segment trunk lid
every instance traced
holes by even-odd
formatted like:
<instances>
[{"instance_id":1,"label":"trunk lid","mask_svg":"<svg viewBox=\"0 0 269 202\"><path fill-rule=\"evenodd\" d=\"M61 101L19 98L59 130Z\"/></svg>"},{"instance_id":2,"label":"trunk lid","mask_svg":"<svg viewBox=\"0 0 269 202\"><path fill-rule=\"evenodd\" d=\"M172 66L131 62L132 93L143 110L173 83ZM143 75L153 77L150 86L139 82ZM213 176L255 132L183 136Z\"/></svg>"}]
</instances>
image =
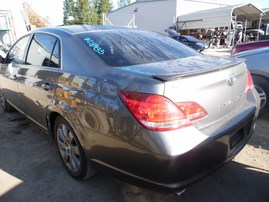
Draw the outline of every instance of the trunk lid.
<instances>
[{"instance_id":1,"label":"trunk lid","mask_svg":"<svg viewBox=\"0 0 269 202\"><path fill-rule=\"evenodd\" d=\"M165 90L164 95L174 102L179 102L194 101L203 107L208 112L208 116L193 123L197 128L201 129L235 114L243 110L246 103L246 97L247 75L246 66L243 60L235 60L227 58L212 58L212 62L201 61L197 60L191 64L197 64L197 67L185 72L175 79L176 78L171 76L162 77L165 81Z\"/></svg>"},{"instance_id":2,"label":"trunk lid","mask_svg":"<svg viewBox=\"0 0 269 202\"><path fill-rule=\"evenodd\" d=\"M201 129L221 120L235 112L241 109L246 102L246 92L247 73L245 63L240 59L215 57L209 56L197 56L195 57L191 57L151 64L135 66L125 67L125 69L134 73L150 76L162 81L165 84L164 95L175 103L193 101L199 104L208 112L208 116L193 123L197 128Z\"/></svg>"}]
</instances>

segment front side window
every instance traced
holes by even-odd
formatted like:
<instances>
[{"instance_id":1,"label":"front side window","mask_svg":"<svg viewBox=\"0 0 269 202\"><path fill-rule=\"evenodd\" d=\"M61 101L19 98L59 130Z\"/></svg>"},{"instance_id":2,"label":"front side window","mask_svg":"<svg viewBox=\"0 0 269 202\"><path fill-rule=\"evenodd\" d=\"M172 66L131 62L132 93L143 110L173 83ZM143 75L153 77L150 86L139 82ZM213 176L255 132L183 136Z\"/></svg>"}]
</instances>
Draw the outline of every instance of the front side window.
<instances>
[{"instance_id":1,"label":"front side window","mask_svg":"<svg viewBox=\"0 0 269 202\"><path fill-rule=\"evenodd\" d=\"M13 46L9 52L7 57L9 62L15 63L18 64L22 64L24 63L24 59L28 42L30 37L28 34L27 36L26 36L22 38Z\"/></svg>"},{"instance_id":2,"label":"front side window","mask_svg":"<svg viewBox=\"0 0 269 202\"><path fill-rule=\"evenodd\" d=\"M37 66L52 67L59 67L59 44L58 40L54 37L48 35L38 34L33 37L33 38L31 42L29 50L27 55L26 64L31 65Z\"/></svg>"},{"instance_id":3,"label":"front side window","mask_svg":"<svg viewBox=\"0 0 269 202\"><path fill-rule=\"evenodd\" d=\"M106 63L111 66L126 66L144 64L176 59L179 58L194 56L199 54L198 52L187 47L174 40L159 34L135 30L125 29L127 30L114 30L94 32L84 33L77 35L80 39L89 50L93 52L97 55Z\"/></svg>"}]
</instances>

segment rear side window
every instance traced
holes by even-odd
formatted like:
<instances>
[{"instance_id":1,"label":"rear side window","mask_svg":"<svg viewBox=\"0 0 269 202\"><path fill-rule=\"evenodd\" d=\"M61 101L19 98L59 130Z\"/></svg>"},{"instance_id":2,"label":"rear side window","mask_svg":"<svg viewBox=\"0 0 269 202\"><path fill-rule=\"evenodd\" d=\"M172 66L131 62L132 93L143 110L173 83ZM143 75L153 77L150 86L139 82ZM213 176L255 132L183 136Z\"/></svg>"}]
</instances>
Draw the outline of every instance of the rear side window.
<instances>
[{"instance_id":1,"label":"rear side window","mask_svg":"<svg viewBox=\"0 0 269 202\"><path fill-rule=\"evenodd\" d=\"M87 47L89 49L101 58L106 64L113 66L126 66L135 65L158 62L168 60L176 59L186 57L195 56L201 54L196 51L189 48L174 40L156 33L147 32L143 31L126 29L127 30L111 30L94 32L79 34L80 39Z\"/></svg>"},{"instance_id":2,"label":"rear side window","mask_svg":"<svg viewBox=\"0 0 269 202\"><path fill-rule=\"evenodd\" d=\"M40 34L36 34L33 38L31 42L29 50L27 55L26 64L31 65L37 66L52 67L59 67L59 42L55 37L47 35Z\"/></svg>"},{"instance_id":3,"label":"rear side window","mask_svg":"<svg viewBox=\"0 0 269 202\"><path fill-rule=\"evenodd\" d=\"M24 59L27 46L29 39L30 36L29 35L20 39L11 49L8 55L8 60L12 62L13 63L19 64L23 64L24 63Z\"/></svg>"},{"instance_id":4,"label":"rear side window","mask_svg":"<svg viewBox=\"0 0 269 202\"><path fill-rule=\"evenodd\" d=\"M50 60L49 66L52 67L59 67L59 47L60 49L59 44L59 40L57 40L52 53Z\"/></svg>"}]
</instances>

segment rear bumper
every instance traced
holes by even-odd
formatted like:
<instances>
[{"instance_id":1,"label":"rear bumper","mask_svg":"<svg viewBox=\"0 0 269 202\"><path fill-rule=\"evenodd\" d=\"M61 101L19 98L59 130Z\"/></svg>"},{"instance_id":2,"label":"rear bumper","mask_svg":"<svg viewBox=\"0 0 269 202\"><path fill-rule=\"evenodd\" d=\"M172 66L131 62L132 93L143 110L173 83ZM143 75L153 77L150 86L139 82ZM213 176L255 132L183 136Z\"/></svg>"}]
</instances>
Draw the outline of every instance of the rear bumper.
<instances>
[{"instance_id":1,"label":"rear bumper","mask_svg":"<svg viewBox=\"0 0 269 202\"><path fill-rule=\"evenodd\" d=\"M233 119L233 123L232 123L217 133L208 138L192 149L183 154L172 157L167 157L163 156L161 162L150 162L148 166L155 170L155 176L152 175L152 171L149 175L151 181L155 181L160 185L169 188L174 188L183 187L196 181L207 175L235 157L243 148L247 143L253 132L253 129L255 125L255 109L247 111L241 119Z\"/></svg>"},{"instance_id":2,"label":"rear bumper","mask_svg":"<svg viewBox=\"0 0 269 202\"><path fill-rule=\"evenodd\" d=\"M252 117L243 125L239 124L238 127L232 128L227 130L220 133L213 137L209 138L188 152L177 157L169 162L173 167L166 174L162 180L164 186L170 188L174 188L183 187L196 181L206 176L225 164L236 156L244 147L251 136L253 132L254 123Z\"/></svg>"},{"instance_id":3,"label":"rear bumper","mask_svg":"<svg viewBox=\"0 0 269 202\"><path fill-rule=\"evenodd\" d=\"M243 148L247 143L252 134L255 123L255 109L253 108L245 112L240 118L234 117L232 125L224 127L215 134L209 137L188 151L179 155L172 155L157 153L155 152L160 150L156 148L156 142L152 144L152 138L148 138L149 135L142 132L137 135L131 142L128 147L123 148L109 152L111 158L109 158L104 161L94 160L97 164L99 166L108 168L121 176L124 180L141 185L156 185L163 188L174 189L182 188L204 177L236 156Z\"/></svg>"}]
</instances>

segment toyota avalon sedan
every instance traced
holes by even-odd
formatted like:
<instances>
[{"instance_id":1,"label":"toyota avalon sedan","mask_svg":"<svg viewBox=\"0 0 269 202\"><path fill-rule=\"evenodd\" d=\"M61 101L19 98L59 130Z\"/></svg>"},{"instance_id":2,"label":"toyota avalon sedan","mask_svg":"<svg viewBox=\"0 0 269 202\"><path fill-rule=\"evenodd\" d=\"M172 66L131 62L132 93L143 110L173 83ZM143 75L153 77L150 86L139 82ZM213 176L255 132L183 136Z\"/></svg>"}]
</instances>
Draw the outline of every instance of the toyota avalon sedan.
<instances>
[{"instance_id":1,"label":"toyota avalon sedan","mask_svg":"<svg viewBox=\"0 0 269 202\"><path fill-rule=\"evenodd\" d=\"M199 40L193 36L187 35L181 35L178 33L173 29L166 29L165 32L167 32L169 36L170 37L190 47L196 50L201 52L202 51L208 48L208 45L206 41L200 40Z\"/></svg>"},{"instance_id":2,"label":"toyota avalon sedan","mask_svg":"<svg viewBox=\"0 0 269 202\"><path fill-rule=\"evenodd\" d=\"M8 52L6 57L1 59L0 94L0 103L5 112L9 112L15 109L30 119L54 137L59 155L67 172L76 179L85 179L92 176L98 171L107 171L122 177L130 182L140 182L144 185L155 185L159 187L175 189L184 187L207 175L229 161L244 147L251 136L259 110L260 99L254 88L252 78L242 59L206 56L168 37L140 30L108 26L81 26L65 26L35 30L19 39Z\"/></svg>"},{"instance_id":3,"label":"toyota avalon sedan","mask_svg":"<svg viewBox=\"0 0 269 202\"><path fill-rule=\"evenodd\" d=\"M206 42L207 41L200 40L194 37L195 36L185 35L179 35L181 36L174 37L172 38L194 49L201 52L202 50L203 52L203 50L208 48L208 46Z\"/></svg>"}]
</instances>

